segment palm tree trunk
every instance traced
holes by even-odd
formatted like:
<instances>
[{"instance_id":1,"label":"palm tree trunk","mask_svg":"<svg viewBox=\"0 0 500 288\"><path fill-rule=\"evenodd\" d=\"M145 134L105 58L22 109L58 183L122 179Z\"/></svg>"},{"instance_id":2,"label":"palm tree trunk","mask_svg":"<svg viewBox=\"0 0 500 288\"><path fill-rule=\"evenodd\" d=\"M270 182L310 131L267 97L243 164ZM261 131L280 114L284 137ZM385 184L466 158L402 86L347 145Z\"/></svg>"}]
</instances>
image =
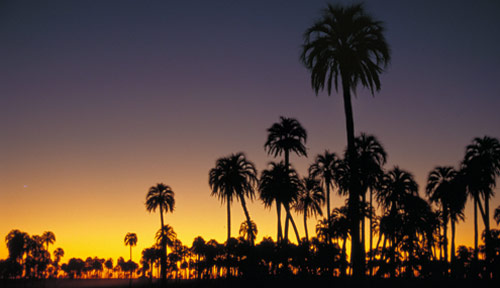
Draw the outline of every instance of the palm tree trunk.
<instances>
[{"instance_id":1,"label":"palm tree trunk","mask_svg":"<svg viewBox=\"0 0 500 288\"><path fill-rule=\"evenodd\" d=\"M330 187L330 179L325 179L327 196L327 220L328 226L331 226L330 225ZM331 244L331 236L329 232L327 235L327 243L330 244ZM328 227L330 231L331 227L330 227Z\"/></svg>"},{"instance_id":2,"label":"palm tree trunk","mask_svg":"<svg viewBox=\"0 0 500 288\"><path fill-rule=\"evenodd\" d=\"M455 259L455 223L454 219L451 219L451 249L450 253L451 257L451 266L453 270ZM454 274L455 271L452 270L452 274Z\"/></svg>"},{"instance_id":3,"label":"palm tree trunk","mask_svg":"<svg viewBox=\"0 0 500 288\"><path fill-rule=\"evenodd\" d=\"M227 273L226 277L229 278L230 276L230 272L229 259L230 255L229 248L229 244L231 232L231 228L230 211L230 201L229 196L228 194L227 201L227 229L228 229L227 233L228 233L226 245L226 269Z\"/></svg>"},{"instance_id":4,"label":"palm tree trunk","mask_svg":"<svg viewBox=\"0 0 500 288\"><path fill-rule=\"evenodd\" d=\"M349 186L349 202L351 226L351 260L353 268L353 277L362 277L364 274L363 248L360 242L360 227L359 202L360 189L356 173L351 174ZM350 159L351 171L357 171L355 166L356 161L351 161L356 158L356 153L354 143L355 139L353 115L350 91L350 86L349 77L344 74L340 76L342 79L344 107L346 119L347 145L348 154Z\"/></svg>"},{"instance_id":5,"label":"palm tree trunk","mask_svg":"<svg viewBox=\"0 0 500 288\"><path fill-rule=\"evenodd\" d=\"M476 263L477 265L478 257L478 227L477 206L478 204L477 197L474 197L474 260Z\"/></svg>"},{"instance_id":6,"label":"palm tree trunk","mask_svg":"<svg viewBox=\"0 0 500 288\"><path fill-rule=\"evenodd\" d=\"M365 221L366 219L364 211L365 207L366 199L366 190L363 189L362 194L362 203L361 203L363 210L361 217L361 246L363 250L364 251L365 251L365 229ZM362 253L364 254L366 253Z\"/></svg>"},{"instance_id":7,"label":"palm tree trunk","mask_svg":"<svg viewBox=\"0 0 500 288\"><path fill-rule=\"evenodd\" d=\"M286 214L285 220L284 235L284 242L287 243L289 238L288 239L289 225L289 218L288 207L284 204L283 204Z\"/></svg>"},{"instance_id":8,"label":"palm tree trunk","mask_svg":"<svg viewBox=\"0 0 500 288\"><path fill-rule=\"evenodd\" d=\"M370 263L373 264L372 261L373 263L373 231L372 227L373 223L372 224L373 219L372 210L373 212L372 200L373 192L371 188L370 190L370 200L369 207L370 211L369 232L369 251L371 252L370 255ZM370 265L370 276L373 276L373 265Z\"/></svg>"},{"instance_id":9,"label":"palm tree trunk","mask_svg":"<svg viewBox=\"0 0 500 288\"><path fill-rule=\"evenodd\" d=\"M279 243L282 241L283 241L282 227L281 224L281 202L280 204L277 200L276 202L277 220L278 223L276 224L278 225L277 232L277 243Z\"/></svg>"},{"instance_id":10,"label":"palm tree trunk","mask_svg":"<svg viewBox=\"0 0 500 288\"><path fill-rule=\"evenodd\" d=\"M443 203L443 238L444 244L444 257L445 263L448 263L448 248L447 233L448 215L448 211L446 203Z\"/></svg>"},{"instance_id":11,"label":"palm tree trunk","mask_svg":"<svg viewBox=\"0 0 500 288\"><path fill-rule=\"evenodd\" d=\"M307 209L305 209L304 212L304 224L306 239L307 243L309 240L308 234L307 223Z\"/></svg>"},{"instance_id":12,"label":"palm tree trunk","mask_svg":"<svg viewBox=\"0 0 500 288\"><path fill-rule=\"evenodd\" d=\"M289 207L287 207L285 206L287 216L287 220L291 222L293 228L297 239L297 243L300 244L300 238L298 232L298 230L296 226L290 211ZM285 234L285 239L288 240L287 233L289 231L286 231Z\"/></svg>"},{"instance_id":13,"label":"palm tree trunk","mask_svg":"<svg viewBox=\"0 0 500 288\"><path fill-rule=\"evenodd\" d=\"M491 243L490 227L489 210L489 196L487 192L485 192L484 199L484 205L485 205L484 209L485 213L484 214L483 220L485 228L485 240L484 238L485 246L486 266L486 279L490 279L491 277L491 262L494 251L493 251Z\"/></svg>"},{"instance_id":14,"label":"palm tree trunk","mask_svg":"<svg viewBox=\"0 0 500 288\"><path fill-rule=\"evenodd\" d=\"M287 215L285 222L285 237L286 241L288 241L289 223L290 219ZM285 161L285 165L288 172L289 166L289 151L285 149L284 153ZM287 209L286 205L285 207L285 211ZM287 205L288 207L288 204Z\"/></svg>"},{"instance_id":15,"label":"palm tree trunk","mask_svg":"<svg viewBox=\"0 0 500 288\"><path fill-rule=\"evenodd\" d=\"M166 243L165 241L161 241L162 249L160 260L161 278L161 285L163 286L166 282ZM164 228L163 230L164 225L163 212L163 206L161 202L160 203L160 213L161 223L162 239L165 239Z\"/></svg>"}]
</instances>

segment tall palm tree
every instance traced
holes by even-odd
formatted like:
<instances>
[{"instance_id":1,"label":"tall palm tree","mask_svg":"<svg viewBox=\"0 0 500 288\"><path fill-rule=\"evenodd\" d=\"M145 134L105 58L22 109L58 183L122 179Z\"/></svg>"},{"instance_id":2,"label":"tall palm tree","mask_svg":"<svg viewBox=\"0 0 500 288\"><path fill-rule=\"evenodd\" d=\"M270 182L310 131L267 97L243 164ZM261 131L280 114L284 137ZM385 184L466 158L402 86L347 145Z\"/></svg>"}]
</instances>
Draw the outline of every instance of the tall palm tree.
<instances>
[{"instance_id":1,"label":"tall palm tree","mask_svg":"<svg viewBox=\"0 0 500 288\"><path fill-rule=\"evenodd\" d=\"M43 241L46 245L47 252L49 249L49 244L53 244L56 240L55 235L53 232L49 231L45 231L41 236Z\"/></svg>"},{"instance_id":2,"label":"tall palm tree","mask_svg":"<svg viewBox=\"0 0 500 288\"><path fill-rule=\"evenodd\" d=\"M326 201L327 215L327 219L330 219L330 188L333 188L335 181L338 168L341 161L335 153L331 153L327 150L322 154L317 154L315 161L309 168L309 174L315 177L320 177L322 184L326 191ZM328 238L328 242L330 242L330 238Z\"/></svg>"},{"instance_id":3,"label":"tall palm tree","mask_svg":"<svg viewBox=\"0 0 500 288\"><path fill-rule=\"evenodd\" d=\"M254 194L254 187L257 181L255 165L247 159L244 154L240 152L223 158L219 158L216 162L216 167L211 169L209 173L209 184L212 191L210 195L216 196L220 199L222 203L226 202L227 206L227 240L231 239L231 232L230 207L234 197L240 200L244 211L247 222L250 223L251 221L246 205L245 196L253 200Z\"/></svg>"},{"instance_id":4,"label":"tall palm tree","mask_svg":"<svg viewBox=\"0 0 500 288\"><path fill-rule=\"evenodd\" d=\"M307 132L297 120L293 118L288 118L281 116L280 118L280 122L273 124L268 130L268 136L264 147L267 152L275 157L284 154L284 159L285 167L289 167L290 163L289 158L290 152L294 152L299 156L307 156L305 144L307 141ZM285 223L285 234L288 235L288 224L292 215L288 214L287 213ZM285 211L290 211L290 207L285 207Z\"/></svg>"},{"instance_id":5,"label":"tall palm tree","mask_svg":"<svg viewBox=\"0 0 500 288\"><path fill-rule=\"evenodd\" d=\"M253 220L249 222L247 221L243 221L240 226L239 233L242 237L246 238L249 243L255 243L255 241L258 231L257 226Z\"/></svg>"},{"instance_id":6,"label":"tall palm tree","mask_svg":"<svg viewBox=\"0 0 500 288\"><path fill-rule=\"evenodd\" d=\"M171 187L162 183L159 183L155 186L151 186L146 196L146 201L145 205L148 212L156 211L157 208L160 212L161 228L165 227L164 223L163 212L168 213L173 211L175 207L175 200L174 198L175 194L171 188ZM161 281L163 285L166 280L166 271L167 267L166 258L166 246L162 246L162 252L160 260L161 272ZM165 237L165 235L162 236Z\"/></svg>"},{"instance_id":7,"label":"tall palm tree","mask_svg":"<svg viewBox=\"0 0 500 288\"><path fill-rule=\"evenodd\" d=\"M304 217L304 226L306 238L307 243L309 241L307 225L307 220L308 216L314 215L314 216L318 215L323 216L321 207L325 199L324 192L320 184L320 180L319 180L311 176L309 177L305 177L302 181L295 206L295 210L300 213L303 213Z\"/></svg>"},{"instance_id":8,"label":"tall palm tree","mask_svg":"<svg viewBox=\"0 0 500 288\"><path fill-rule=\"evenodd\" d=\"M478 246L477 207L480 211L484 222L486 239L486 252L487 262L489 262L493 253L489 237L490 236L489 203L490 197L494 196L493 192L493 188L496 184L496 177L500 175L500 143L498 139L487 136L481 138L474 138L473 143L467 146L463 166L464 171L469 193L474 200L474 220L475 226L474 245L474 259L477 261ZM484 210L480 199L483 198L484 204Z\"/></svg>"},{"instance_id":9,"label":"tall palm tree","mask_svg":"<svg viewBox=\"0 0 500 288\"><path fill-rule=\"evenodd\" d=\"M433 169L429 174L426 189L426 193L431 201L440 205L442 213L443 232L444 246L444 258L445 262L448 262L448 252L447 229L449 218L450 206L450 202L453 197L454 192L453 190L454 188L452 183L457 176L457 171L453 167L447 166L438 166Z\"/></svg>"},{"instance_id":10,"label":"tall palm tree","mask_svg":"<svg viewBox=\"0 0 500 288\"><path fill-rule=\"evenodd\" d=\"M329 4L319 19L304 33L304 42L300 59L311 73L311 84L316 94L326 86L328 94L332 92L332 84L337 92L338 90L339 79L342 86L346 124L348 153L353 160L355 156L355 142L354 120L351 99L351 91L355 92L356 87L360 84L370 89L373 95L375 90L379 91L381 86L379 76L390 61L390 51L384 35L384 29L382 23L373 19L370 15L366 14L363 6L359 4L346 7ZM350 186L351 218L352 223L353 243L351 251L354 261L353 265L354 275L358 276L364 275L364 262L359 235L360 216L356 215L359 202L359 185L355 176Z\"/></svg>"},{"instance_id":11,"label":"tall palm tree","mask_svg":"<svg viewBox=\"0 0 500 288\"><path fill-rule=\"evenodd\" d=\"M300 189L300 180L295 170L291 167L287 167L283 162L277 163L270 162L270 167L262 172L259 183L260 198L266 207L271 207L273 202L275 202L277 207L283 206L286 210L286 214L291 216L289 209L290 205L296 201L299 189ZM292 217L290 219L294 228L298 243L300 243L300 238L298 234L298 231ZM278 239L280 239L280 231L281 227L280 222L280 213L278 213ZM283 241L288 241L286 232Z\"/></svg>"},{"instance_id":12,"label":"tall palm tree","mask_svg":"<svg viewBox=\"0 0 500 288\"><path fill-rule=\"evenodd\" d=\"M124 243L126 246L130 246L130 261L132 261L132 247L135 246L136 246L138 239L136 233L129 233L131 232L127 233L124 239Z\"/></svg>"},{"instance_id":13,"label":"tall palm tree","mask_svg":"<svg viewBox=\"0 0 500 288\"><path fill-rule=\"evenodd\" d=\"M379 187L377 190L377 200L387 212L383 219L387 219L386 223L391 223L390 227L395 227L402 226L405 206L405 203L410 203L409 199L412 199L418 196L418 186L412 174L403 170L396 166L393 169L383 176ZM397 239L397 229L393 228L388 230L394 234L389 236L391 243L391 276L395 274L396 249ZM383 224L381 219L381 231Z\"/></svg>"},{"instance_id":14,"label":"tall palm tree","mask_svg":"<svg viewBox=\"0 0 500 288\"><path fill-rule=\"evenodd\" d=\"M375 136L362 133L357 138L356 136L355 143L356 153L357 157L355 161L357 162L355 166L359 169L358 171L359 179L361 183L361 207L365 207L366 203L366 193L368 189L370 191L369 200L368 214L370 222L370 227L369 240L370 250L372 249L373 239L372 227L373 225L373 213L371 213L373 210L373 191L377 186L383 172L381 167L386 163L387 157L385 150L379 140ZM361 242L364 250L365 244L365 217L362 217L362 238ZM370 256L370 261L372 261L372 256ZM345 158L349 158L347 154ZM372 271L370 268L370 274Z\"/></svg>"}]
</instances>

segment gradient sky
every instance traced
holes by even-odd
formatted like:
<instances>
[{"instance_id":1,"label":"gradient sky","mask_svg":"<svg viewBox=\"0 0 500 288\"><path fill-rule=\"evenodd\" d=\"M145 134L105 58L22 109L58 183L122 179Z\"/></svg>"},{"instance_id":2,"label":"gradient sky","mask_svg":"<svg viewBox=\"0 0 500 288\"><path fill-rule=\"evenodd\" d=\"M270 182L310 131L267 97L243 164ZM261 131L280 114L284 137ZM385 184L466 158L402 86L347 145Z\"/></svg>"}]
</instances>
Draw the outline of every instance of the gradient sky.
<instances>
[{"instance_id":1,"label":"gradient sky","mask_svg":"<svg viewBox=\"0 0 500 288\"><path fill-rule=\"evenodd\" d=\"M224 242L226 238L226 209L209 193L208 174L217 158L241 151L262 171L271 159L264 150L267 129L282 116L297 118L308 131L308 159L291 155L291 162L303 176L316 155L327 149L341 154L346 145L345 120L341 96L335 94L329 97L323 92L317 98L311 88L308 72L298 60L304 32L319 16L328 1L166 1L1 1L0 8L0 231L1 242L10 229L19 229L33 235L53 230L58 240L52 248L61 247L66 251L65 261L72 257L128 257L129 249L122 243L126 232L138 233L138 247L134 249L134 261L139 260L141 250L152 245L160 222L158 213L147 213L144 205L147 189L160 181L170 185L176 194L176 212L166 215L166 222L173 226L181 241L189 246L197 235ZM438 165L458 165L473 138L486 135L500 138L500 2L491 0L475 1L369 1L365 7L371 15L385 23L387 40L392 50L392 63L382 77L382 90L373 97L360 87L353 103L356 133L365 132L376 135L389 153L387 170L395 165L414 173L422 194L429 171ZM249 213L258 226L258 242L264 236L276 237L276 218L274 210L266 210L258 199L249 205ZM466 209L466 222L458 224L457 243L472 245L473 214L470 203ZM244 214L237 201L232 207L232 235L237 236ZM491 203L491 211L500 204L500 191L496 188L496 196ZM0 244L0 260L8 256L6 245ZM304 236L301 216L295 215L300 234ZM343 204L344 199L334 196L333 208ZM310 235L314 235L315 218L309 221Z\"/></svg>"}]
</instances>

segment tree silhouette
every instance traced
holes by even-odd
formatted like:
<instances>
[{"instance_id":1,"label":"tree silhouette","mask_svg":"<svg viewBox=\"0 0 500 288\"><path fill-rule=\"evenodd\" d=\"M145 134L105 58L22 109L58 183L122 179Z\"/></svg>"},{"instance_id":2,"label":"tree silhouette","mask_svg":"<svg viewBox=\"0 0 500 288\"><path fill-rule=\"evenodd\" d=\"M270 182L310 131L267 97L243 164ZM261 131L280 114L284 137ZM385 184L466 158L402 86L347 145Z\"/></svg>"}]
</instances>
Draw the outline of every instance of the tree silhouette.
<instances>
[{"instance_id":1,"label":"tree silhouette","mask_svg":"<svg viewBox=\"0 0 500 288\"><path fill-rule=\"evenodd\" d=\"M495 209L494 214L494 218L498 226L499 224L500 226L500 205Z\"/></svg>"},{"instance_id":2,"label":"tree silhouette","mask_svg":"<svg viewBox=\"0 0 500 288\"><path fill-rule=\"evenodd\" d=\"M152 186L149 190L146 197L146 208L148 212L156 211L157 208L160 213L161 226L160 230L163 231L161 228L165 227L164 222L163 213L173 212L175 205L174 193L170 186L166 185L162 183L158 183L156 186ZM163 285L166 280L166 246L162 246L162 254L160 262L161 270L161 281ZM165 235L162 236L165 237Z\"/></svg>"},{"instance_id":3,"label":"tree silhouette","mask_svg":"<svg viewBox=\"0 0 500 288\"><path fill-rule=\"evenodd\" d=\"M344 107L346 118L346 124L348 153L351 159L355 158L355 142L354 120L351 101L351 91L355 91L358 84L369 88L373 94L374 90L380 90L380 82L379 75L387 65L390 60L390 52L384 36L384 30L381 22L373 20L371 16L366 14L362 5L361 4L346 7L330 5L323 11L322 17L313 24L304 34L304 43L302 47L301 60L306 67L311 73L311 84L316 94L326 86L328 94L331 94L332 84L337 92L340 80L343 90ZM359 235L360 215L355 215L358 211L360 188L354 176L351 181L350 190L351 221L353 235L351 253L353 261L353 274L360 277L364 274L364 257Z\"/></svg>"},{"instance_id":4,"label":"tree silhouette","mask_svg":"<svg viewBox=\"0 0 500 288\"><path fill-rule=\"evenodd\" d=\"M254 187L257 181L255 165L247 159L243 153L237 153L223 158L219 158L216 162L216 167L211 169L209 173L209 184L212 191L211 195L219 198L222 203L226 202L227 206L227 220L228 230L227 239L231 239L231 235L230 207L234 197L240 200L248 223L251 221L246 205L245 197L254 198Z\"/></svg>"},{"instance_id":5,"label":"tree silhouette","mask_svg":"<svg viewBox=\"0 0 500 288\"><path fill-rule=\"evenodd\" d=\"M248 242L254 245L255 241L258 231L257 226L254 221L243 221L240 226L239 233L242 237L246 238Z\"/></svg>"},{"instance_id":6,"label":"tree silhouette","mask_svg":"<svg viewBox=\"0 0 500 288\"><path fill-rule=\"evenodd\" d=\"M369 213L363 213L369 217L370 223L369 244L370 250L372 249L373 239L372 233L373 219L373 213L371 213L373 209L373 191L378 186L378 182L383 174L382 167L386 162L387 155L382 145L375 136L362 133L355 140L356 156L356 166L358 169L359 180L361 181L361 208L366 207L366 193L368 189L370 192L368 209ZM362 238L361 242L364 250L365 244L365 217L362 217L362 227L361 231ZM372 269L370 269L370 275L372 275ZM349 158L347 154L345 158ZM373 259L370 256L370 261ZM347 161L348 164L351 161Z\"/></svg>"},{"instance_id":7,"label":"tree silhouette","mask_svg":"<svg viewBox=\"0 0 500 288\"><path fill-rule=\"evenodd\" d=\"M381 220L381 231L385 231L391 242L390 260L391 266L391 276L395 276L396 262L396 246L398 242L398 229L401 228L404 222L403 215L404 217L405 204L410 202L411 196L418 196L418 186L412 174L406 171L400 169L396 165L393 169L383 176L377 194L378 201L387 212Z\"/></svg>"},{"instance_id":8,"label":"tree silhouette","mask_svg":"<svg viewBox=\"0 0 500 288\"><path fill-rule=\"evenodd\" d=\"M474 238L474 258L477 263L478 246L477 207L480 210L483 220L486 232L486 261L490 263L493 252L491 248L489 236L490 225L489 214L489 200L493 195L493 189L496 183L496 177L500 175L500 142L495 138L485 136L482 138L474 138L472 144L468 145L463 163L463 171L464 171L469 193L474 200L474 225L475 229ZM481 196L484 200L484 210L481 202Z\"/></svg>"},{"instance_id":9,"label":"tree silhouette","mask_svg":"<svg viewBox=\"0 0 500 288\"><path fill-rule=\"evenodd\" d=\"M309 174L315 177L320 177L322 184L326 191L326 201L327 215L327 219L330 219L330 188L333 188L335 181L338 168L341 161L335 153L331 153L327 150L322 154L317 154L315 161L309 168ZM328 243L330 240L328 237Z\"/></svg>"},{"instance_id":10,"label":"tree silhouette","mask_svg":"<svg viewBox=\"0 0 500 288\"><path fill-rule=\"evenodd\" d=\"M454 196L454 188L452 183L457 176L457 171L453 167L447 166L443 167L439 166L433 169L429 174L426 189L426 193L431 201L439 204L441 208L442 214L443 231L444 247L444 260L448 263L448 253L447 228L449 219L450 205L451 200Z\"/></svg>"},{"instance_id":11,"label":"tree silhouette","mask_svg":"<svg viewBox=\"0 0 500 288\"><path fill-rule=\"evenodd\" d=\"M59 263L62 257L64 257L65 252L64 251L62 248L57 248L53 251L54 259L53 263L55 270L53 275L57 277L59 269Z\"/></svg>"},{"instance_id":12,"label":"tree silhouette","mask_svg":"<svg viewBox=\"0 0 500 288\"><path fill-rule=\"evenodd\" d=\"M297 120L293 118L288 118L281 116L280 118L280 122L274 124L267 130L268 134L267 140L264 146L265 150L274 157L284 154L284 158L285 168L289 167L290 163L289 158L290 152L294 152L299 156L307 156L305 144L307 140L307 132ZM288 224L291 218L290 212L290 207L284 207L287 212L285 223L285 239L288 240ZM278 231L278 242L282 239L281 228L281 223L277 222L279 226ZM277 213L281 213L280 207L277 207ZM286 205L284 202L280 204Z\"/></svg>"},{"instance_id":13,"label":"tree silhouette","mask_svg":"<svg viewBox=\"0 0 500 288\"><path fill-rule=\"evenodd\" d=\"M300 181L296 172L293 168L287 167L283 162L277 163L271 162L268 169L262 171L259 184L260 198L266 207L270 207L274 201L278 205L276 206L283 205L286 211L287 215L290 215L289 206L296 201L299 189L300 189ZM290 218L295 231L298 243L300 243L300 238L292 217ZM285 237L282 241L288 241L287 235L285 233ZM278 224L280 221L280 213L278 213ZM280 236L278 227L278 237Z\"/></svg>"},{"instance_id":14,"label":"tree silhouette","mask_svg":"<svg viewBox=\"0 0 500 288\"><path fill-rule=\"evenodd\" d=\"M325 199L324 192L320 184L320 181L310 176L302 179L302 185L300 185L297 200L294 208L298 213L303 213L304 217L304 226L306 238L307 243L309 239L307 227L307 220L308 216L314 215L314 216L318 215L322 216L322 212L321 207Z\"/></svg>"},{"instance_id":15,"label":"tree silhouette","mask_svg":"<svg viewBox=\"0 0 500 288\"><path fill-rule=\"evenodd\" d=\"M126 246L130 246L130 261L132 261L132 247L135 246L136 246L138 239L136 233L129 233L131 232L127 233L124 239L124 243Z\"/></svg>"},{"instance_id":16,"label":"tree silhouette","mask_svg":"<svg viewBox=\"0 0 500 288\"><path fill-rule=\"evenodd\" d=\"M41 236L43 241L46 245L46 249L48 252L49 248L49 244L53 244L56 240L55 235L53 232L49 231L45 231Z\"/></svg>"}]
</instances>

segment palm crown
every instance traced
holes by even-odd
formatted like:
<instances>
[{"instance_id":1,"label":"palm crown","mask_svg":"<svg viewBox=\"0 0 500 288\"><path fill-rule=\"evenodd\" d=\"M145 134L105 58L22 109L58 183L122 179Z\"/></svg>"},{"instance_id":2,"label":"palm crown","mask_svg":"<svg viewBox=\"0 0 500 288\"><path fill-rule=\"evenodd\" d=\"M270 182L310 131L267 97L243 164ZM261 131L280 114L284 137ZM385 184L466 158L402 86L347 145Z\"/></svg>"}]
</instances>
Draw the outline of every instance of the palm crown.
<instances>
[{"instance_id":1,"label":"palm crown","mask_svg":"<svg viewBox=\"0 0 500 288\"><path fill-rule=\"evenodd\" d=\"M304 144L307 140L307 132L296 119L288 118L282 116L279 123L274 123L268 130L268 137L265 146L266 150L275 157L284 153L286 158L285 160L286 164L289 164L287 158L290 151L292 151L299 155L307 156L307 152Z\"/></svg>"},{"instance_id":2,"label":"palm crown","mask_svg":"<svg viewBox=\"0 0 500 288\"><path fill-rule=\"evenodd\" d=\"M311 72L311 83L316 93L324 89L326 83L328 94L331 94L332 84L337 92L339 76L350 85L349 89L354 89L359 82L373 92L380 89L380 82L379 75L390 61L390 50L383 34L384 30L381 22L373 20L369 15L365 14L363 6L359 4L347 7L330 5L323 11L322 18L306 31L304 35L304 43L300 59Z\"/></svg>"}]
</instances>

